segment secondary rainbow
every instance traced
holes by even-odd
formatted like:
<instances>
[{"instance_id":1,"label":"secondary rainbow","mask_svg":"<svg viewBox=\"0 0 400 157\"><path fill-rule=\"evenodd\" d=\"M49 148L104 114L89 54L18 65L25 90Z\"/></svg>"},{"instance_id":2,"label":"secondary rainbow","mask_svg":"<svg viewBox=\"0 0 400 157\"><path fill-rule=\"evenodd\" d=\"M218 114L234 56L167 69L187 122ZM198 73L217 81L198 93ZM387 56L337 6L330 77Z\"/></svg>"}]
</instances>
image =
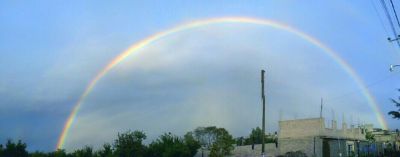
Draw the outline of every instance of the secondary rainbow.
<instances>
[{"instance_id":1,"label":"secondary rainbow","mask_svg":"<svg viewBox=\"0 0 400 157\"><path fill-rule=\"evenodd\" d=\"M292 33L313 44L322 50L330 57L338 63L345 71L348 74L354 79L354 81L361 90L363 95L366 97L370 106L374 112L377 119L382 128L387 129L387 125L383 117L383 115L378 106L372 95L368 90L361 79L356 73L336 52L313 37L290 26L286 24L271 20L246 17L223 17L221 18L213 18L194 21L187 23L182 24L162 32L156 33L136 43L135 43L126 50L121 53L116 57L101 70L90 82L87 86L85 90L77 102L74 106L73 109L65 123L64 127L60 136L56 147L59 149L63 148L66 139L68 135L69 130L74 121L77 114L83 102L93 89L99 80L104 76L112 69L122 61L128 57L135 52L149 45L153 42L161 39L175 33L188 30L195 28L204 26L208 25L224 23L243 23L261 25L271 27L277 29L286 31Z\"/></svg>"}]
</instances>

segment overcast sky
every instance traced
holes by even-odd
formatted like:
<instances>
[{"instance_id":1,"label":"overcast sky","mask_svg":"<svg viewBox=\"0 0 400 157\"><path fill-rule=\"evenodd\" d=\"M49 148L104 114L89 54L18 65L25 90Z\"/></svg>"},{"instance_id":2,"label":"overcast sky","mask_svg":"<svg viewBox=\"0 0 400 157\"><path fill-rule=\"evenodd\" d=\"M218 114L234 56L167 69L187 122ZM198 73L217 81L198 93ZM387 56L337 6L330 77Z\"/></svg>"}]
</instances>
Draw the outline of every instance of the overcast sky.
<instances>
[{"instance_id":1,"label":"overcast sky","mask_svg":"<svg viewBox=\"0 0 400 157\"><path fill-rule=\"evenodd\" d=\"M306 1L229 1L128 1L122 2L82 1L0 1L0 144L9 138L22 140L28 143L28 149L49 151L54 149L68 115L92 78L116 56L133 44L153 34L189 21L218 17L233 17L240 16L272 20L285 23L314 37L334 50L353 68L375 98L390 129L399 128L399 122L390 118L386 112L395 109L389 98L398 96L400 70L392 73L388 72L389 64L400 63L399 47L387 41L390 30L378 1ZM333 59L318 47L292 33L266 26L236 23L232 24L215 24L179 32L147 45L133 57L129 57L103 77L85 100L66 140L65 149L70 150L87 145L96 147L115 138L118 132L129 130L142 130L147 133L149 142L165 131L181 135L199 126L214 125L228 129L235 137L248 135L251 129L261 125L260 69L266 69L267 119L267 132L278 130L278 119L310 118L319 116L320 98L325 99L324 114L327 120L332 120L332 109L340 125L343 113L348 123L372 123L377 127L381 127L373 110L352 77Z\"/></svg>"}]
</instances>

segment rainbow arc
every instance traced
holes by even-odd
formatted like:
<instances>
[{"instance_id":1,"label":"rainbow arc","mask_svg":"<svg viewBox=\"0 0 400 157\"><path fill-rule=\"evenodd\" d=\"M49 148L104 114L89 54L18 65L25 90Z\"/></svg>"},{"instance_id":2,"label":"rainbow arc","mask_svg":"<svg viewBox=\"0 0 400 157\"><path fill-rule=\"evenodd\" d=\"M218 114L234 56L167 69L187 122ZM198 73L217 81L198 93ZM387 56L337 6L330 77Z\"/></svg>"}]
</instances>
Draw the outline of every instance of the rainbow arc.
<instances>
[{"instance_id":1,"label":"rainbow arc","mask_svg":"<svg viewBox=\"0 0 400 157\"><path fill-rule=\"evenodd\" d=\"M180 32L189 30L200 27L224 23L233 23L252 24L265 26L292 33L314 45L320 49L328 56L334 60L354 81L360 89L367 100L369 105L373 110L378 121L382 128L387 129L387 125L379 108L374 98L365 85L362 80L356 73L354 69L332 49L327 46L315 38L297 29L286 24L271 20L246 17L223 17L221 18L213 18L194 21L182 24L172 28L152 35L134 44L113 59L92 79L74 106L73 109L67 119L57 144L57 149L63 148L70 129L73 124L85 98L89 95L96 85L105 75L122 61L136 52L150 45L156 41L167 37L170 35Z\"/></svg>"}]
</instances>

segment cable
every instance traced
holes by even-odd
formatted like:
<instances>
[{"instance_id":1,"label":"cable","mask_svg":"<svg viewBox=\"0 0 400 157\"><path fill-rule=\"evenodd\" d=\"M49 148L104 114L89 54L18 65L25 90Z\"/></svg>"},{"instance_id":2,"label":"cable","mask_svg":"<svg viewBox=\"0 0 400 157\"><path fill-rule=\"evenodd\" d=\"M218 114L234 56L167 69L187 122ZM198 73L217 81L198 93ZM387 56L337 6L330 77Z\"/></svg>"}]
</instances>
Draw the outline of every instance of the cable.
<instances>
[{"instance_id":1,"label":"cable","mask_svg":"<svg viewBox=\"0 0 400 157\"><path fill-rule=\"evenodd\" d=\"M379 20L379 21L383 28L386 34L386 36L390 36L388 31L385 25L385 24L382 19L380 14L379 13L377 8L373 0L371 0L372 5L377 16Z\"/></svg>"},{"instance_id":2,"label":"cable","mask_svg":"<svg viewBox=\"0 0 400 157\"><path fill-rule=\"evenodd\" d=\"M375 5L374 0L370 0L371 3L375 12L380 23L383 28L384 32L385 32L387 37L391 36L388 34L390 34L388 30L387 31L387 26L386 26L384 21L383 20L382 16L378 10L378 8L376 4ZM391 50L396 51L398 51L397 47L395 45L391 44L388 44L391 46L389 46Z\"/></svg>"},{"instance_id":3,"label":"cable","mask_svg":"<svg viewBox=\"0 0 400 157\"><path fill-rule=\"evenodd\" d=\"M370 88L383 82L384 81L388 80L388 79L393 77L398 75L396 74L391 74L378 80L368 84L364 87L366 87L366 89L370 89ZM338 100L339 100L344 97L350 95L360 92L360 90L354 90L347 92L341 95L340 95L326 99L329 100L330 102L334 102Z\"/></svg>"},{"instance_id":4,"label":"cable","mask_svg":"<svg viewBox=\"0 0 400 157\"><path fill-rule=\"evenodd\" d=\"M390 0L391 5L394 12L397 23L400 29L400 24L396 11L393 3L392 0Z\"/></svg>"},{"instance_id":5,"label":"cable","mask_svg":"<svg viewBox=\"0 0 400 157\"><path fill-rule=\"evenodd\" d=\"M397 39L397 35L396 29L395 28L391 17L385 2L384 0L380 0L382 6L385 12L386 16L387 17L392 30L395 38ZM396 41L396 42L400 48L400 42L397 40Z\"/></svg>"}]
</instances>

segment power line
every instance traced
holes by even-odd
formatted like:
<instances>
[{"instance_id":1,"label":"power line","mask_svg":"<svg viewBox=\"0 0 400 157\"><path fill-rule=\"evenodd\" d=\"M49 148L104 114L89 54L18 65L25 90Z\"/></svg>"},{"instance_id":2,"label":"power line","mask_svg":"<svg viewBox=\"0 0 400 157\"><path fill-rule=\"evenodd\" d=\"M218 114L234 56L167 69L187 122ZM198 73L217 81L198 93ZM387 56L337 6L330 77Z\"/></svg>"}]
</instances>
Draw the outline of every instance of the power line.
<instances>
[{"instance_id":1,"label":"power line","mask_svg":"<svg viewBox=\"0 0 400 157\"><path fill-rule=\"evenodd\" d=\"M379 20L379 21L383 28L387 36L389 36L389 34L384 22L383 21L381 17L381 15L378 10L374 2L374 0L371 0L372 5L377 16Z\"/></svg>"},{"instance_id":2,"label":"power line","mask_svg":"<svg viewBox=\"0 0 400 157\"><path fill-rule=\"evenodd\" d=\"M345 93L334 97L329 98L327 99L331 101L329 102L334 102L339 100L350 95L361 92L361 89L359 89L355 90L349 91ZM366 89L371 89L371 87L375 86L397 75L395 74L391 74L378 80L374 81L373 82L366 85L365 84Z\"/></svg>"},{"instance_id":3,"label":"power line","mask_svg":"<svg viewBox=\"0 0 400 157\"><path fill-rule=\"evenodd\" d=\"M391 5L394 12L395 17L398 25L400 28L400 23L398 17L393 3L392 0L390 0Z\"/></svg>"},{"instance_id":4,"label":"power line","mask_svg":"<svg viewBox=\"0 0 400 157\"><path fill-rule=\"evenodd\" d=\"M391 38L387 38L390 40L388 41L394 41L395 40L399 47L400 47L400 42L396 39L398 39L397 37L397 33L393 22L389 12L385 1L384 0L380 0L382 6L385 12L386 16L388 20L393 33L395 39L392 40L389 39Z\"/></svg>"},{"instance_id":5,"label":"power line","mask_svg":"<svg viewBox=\"0 0 400 157\"><path fill-rule=\"evenodd\" d=\"M382 27L387 37L391 36L388 34L390 34L384 21L381 14L378 10L378 8L374 1L376 0L370 0L371 3L376 14L380 24L381 24ZM397 51L397 47L396 47L392 44L390 44L390 48L394 51Z\"/></svg>"}]
</instances>

